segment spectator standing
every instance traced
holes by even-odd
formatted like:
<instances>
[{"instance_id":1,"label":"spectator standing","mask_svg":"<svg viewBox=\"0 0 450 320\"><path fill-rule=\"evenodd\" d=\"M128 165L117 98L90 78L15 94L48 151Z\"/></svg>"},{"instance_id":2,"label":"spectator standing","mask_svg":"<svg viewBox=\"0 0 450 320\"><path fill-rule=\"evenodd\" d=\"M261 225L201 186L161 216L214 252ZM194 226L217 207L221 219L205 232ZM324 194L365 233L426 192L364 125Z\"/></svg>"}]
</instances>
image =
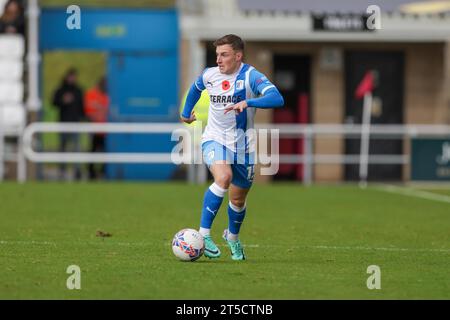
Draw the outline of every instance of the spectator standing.
<instances>
[{"instance_id":1,"label":"spectator standing","mask_svg":"<svg viewBox=\"0 0 450 320\"><path fill-rule=\"evenodd\" d=\"M107 122L108 109L109 105L109 98L107 94L107 83L105 77L102 77L98 82L96 86L87 91L84 98L85 113L89 120L94 123L103 123ZM105 152L105 133L93 133L91 141L91 152ZM88 167L89 173L89 178L92 180L97 179L104 175L105 166L102 163L98 168L94 163L90 163Z\"/></svg>"},{"instance_id":2,"label":"spectator standing","mask_svg":"<svg viewBox=\"0 0 450 320\"><path fill-rule=\"evenodd\" d=\"M5 33L20 34L24 35L25 27L24 11L22 6L20 2L16 0L9 0L5 5L3 14L0 18L0 33Z\"/></svg>"},{"instance_id":3,"label":"spectator standing","mask_svg":"<svg viewBox=\"0 0 450 320\"><path fill-rule=\"evenodd\" d=\"M53 105L59 109L59 122L79 122L84 120L83 92L77 83L77 69L72 68L67 71L64 77L59 88L55 91L53 99ZM59 151L64 152L69 151L76 152L80 152L80 138L78 133L64 133L66 132L60 134L60 144ZM75 164L75 179L80 180L82 176L80 163ZM66 164L61 162L60 169L60 175L63 180L66 176Z\"/></svg>"}]
</instances>

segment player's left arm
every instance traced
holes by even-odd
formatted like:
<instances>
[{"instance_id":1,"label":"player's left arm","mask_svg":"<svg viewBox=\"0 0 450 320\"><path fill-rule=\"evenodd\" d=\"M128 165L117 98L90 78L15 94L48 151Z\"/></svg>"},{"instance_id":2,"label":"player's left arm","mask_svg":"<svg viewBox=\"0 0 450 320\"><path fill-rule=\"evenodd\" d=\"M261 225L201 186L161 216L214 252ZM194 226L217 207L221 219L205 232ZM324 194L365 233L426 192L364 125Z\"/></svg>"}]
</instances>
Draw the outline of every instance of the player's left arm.
<instances>
[{"instance_id":1,"label":"player's left arm","mask_svg":"<svg viewBox=\"0 0 450 320\"><path fill-rule=\"evenodd\" d=\"M261 108L265 109L270 108L276 108L284 106L284 100L278 89L268 80L266 76L256 70L252 70L249 77L251 89L258 98L247 99L229 107L225 111L225 113L234 110L238 113L242 112L245 108L250 107Z\"/></svg>"}]
</instances>

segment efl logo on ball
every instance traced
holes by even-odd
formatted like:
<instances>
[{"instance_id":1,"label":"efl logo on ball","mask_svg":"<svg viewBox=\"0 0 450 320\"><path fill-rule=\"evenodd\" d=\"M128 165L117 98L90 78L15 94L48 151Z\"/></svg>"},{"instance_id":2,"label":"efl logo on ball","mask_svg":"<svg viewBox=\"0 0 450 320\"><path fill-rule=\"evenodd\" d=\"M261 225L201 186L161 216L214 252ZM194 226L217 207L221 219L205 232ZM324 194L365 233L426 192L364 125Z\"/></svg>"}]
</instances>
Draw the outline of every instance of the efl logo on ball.
<instances>
[{"instance_id":1,"label":"efl logo on ball","mask_svg":"<svg viewBox=\"0 0 450 320\"><path fill-rule=\"evenodd\" d=\"M183 229L175 234L172 243L172 250L176 257L183 261L194 261L200 258L204 251L204 245L203 236L197 231L193 229Z\"/></svg>"}]
</instances>

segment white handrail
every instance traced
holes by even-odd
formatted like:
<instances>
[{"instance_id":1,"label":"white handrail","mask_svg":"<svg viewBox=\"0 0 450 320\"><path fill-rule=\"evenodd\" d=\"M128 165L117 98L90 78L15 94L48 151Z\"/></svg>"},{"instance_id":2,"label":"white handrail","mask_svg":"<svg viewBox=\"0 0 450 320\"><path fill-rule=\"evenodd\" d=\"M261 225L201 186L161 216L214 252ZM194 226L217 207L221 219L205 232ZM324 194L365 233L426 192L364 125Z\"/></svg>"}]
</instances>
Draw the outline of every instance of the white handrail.
<instances>
[{"instance_id":1,"label":"white handrail","mask_svg":"<svg viewBox=\"0 0 450 320\"><path fill-rule=\"evenodd\" d=\"M59 133L63 132L68 133L93 133L97 132L112 133L170 133L177 129L186 129L187 127L181 124L173 123L94 123L51 123L37 122L29 125L25 130L23 136L23 143L24 153L27 159L33 162L68 162L73 163L77 162L86 163L90 162L133 163L172 163L171 157L171 153L102 153L80 152L36 152L33 148L33 135L37 133Z\"/></svg>"},{"instance_id":2,"label":"white handrail","mask_svg":"<svg viewBox=\"0 0 450 320\"><path fill-rule=\"evenodd\" d=\"M73 153L47 152L38 152L33 149L33 136L37 133L51 132L58 133L64 132L81 133L93 133L97 132L112 133L171 133L177 129L186 129L187 127L180 123L105 123L101 124L83 123L52 123L36 122L26 127L23 133L23 154L29 161L36 162L111 162L134 163L172 163L171 153L91 153L87 152ZM278 129L280 137L304 137L305 149L305 155L280 155L278 162L282 164L305 164L305 183L311 183L312 177L312 165L317 163L328 164L358 164L360 155L320 154L313 154L312 147L315 136L337 136L341 135L347 138L359 137L362 129L361 125L319 124L306 125L292 124L258 124L255 129ZM371 138L377 137L401 139L406 137L429 136L450 136L450 125L418 125L373 125L371 129ZM369 164L408 164L410 158L406 155L370 155ZM25 181L25 177L21 177L20 181Z\"/></svg>"},{"instance_id":3,"label":"white handrail","mask_svg":"<svg viewBox=\"0 0 450 320\"><path fill-rule=\"evenodd\" d=\"M22 145L23 157L32 162L39 163L51 162L84 163L172 163L171 153L109 153L73 152L38 152L33 149L33 136L37 133L97 133L101 132L106 133L171 133L178 129L191 130L181 123L56 123L36 122L27 126L24 131L22 137ZM18 177L18 181L22 182L26 181L26 165L25 161L19 161L17 171L21 173ZM194 156L188 152L186 156L190 158ZM197 148L193 152L200 152ZM195 175L188 175L193 179ZM195 167L191 166L190 171Z\"/></svg>"}]
</instances>

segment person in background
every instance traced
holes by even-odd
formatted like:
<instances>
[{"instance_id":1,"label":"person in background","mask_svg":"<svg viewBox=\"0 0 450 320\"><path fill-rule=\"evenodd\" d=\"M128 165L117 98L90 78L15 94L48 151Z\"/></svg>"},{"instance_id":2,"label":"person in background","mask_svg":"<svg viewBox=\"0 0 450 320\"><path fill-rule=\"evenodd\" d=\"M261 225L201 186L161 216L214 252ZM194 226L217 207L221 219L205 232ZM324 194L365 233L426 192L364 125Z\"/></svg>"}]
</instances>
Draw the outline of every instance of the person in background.
<instances>
[{"instance_id":1,"label":"person in background","mask_svg":"<svg viewBox=\"0 0 450 320\"><path fill-rule=\"evenodd\" d=\"M85 114L90 121L94 123L103 123L107 122L108 109L109 103L109 98L107 94L107 85L106 78L102 77L98 82L96 86L87 91L84 97ZM92 133L91 148L91 152L105 152L105 133ZM97 179L104 175L105 166L102 164L97 168L94 163L90 163L88 167L89 173L89 178L92 180Z\"/></svg>"},{"instance_id":2,"label":"person in background","mask_svg":"<svg viewBox=\"0 0 450 320\"><path fill-rule=\"evenodd\" d=\"M63 78L59 88L55 91L53 99L53 105L59 109L59 122L80 122L84 120L83 93L77 82L77 70L73 68L68 70ZM60 133L60 144L59 151L64 152L68 151L75 152L80 152L80 138L78 133ZM79 181L82 177L81 167L78 162L75 166L75 179ZM63 180L66 176L66 164L61 162L60 169L60 175Z\"/></svg>"},{"instance_id":3,"label":"person in background","mask_svg":"<svg viewBox=\"0 0 450 320\"><path fill-rule=\"evenodd\" d=\"M5 5L3 13L0 19L0 33L20 34L24 35L25 30L25 26L24 11L22 6L20 2L16 0L9 0Z\"/></svg>"}]
</instances>

